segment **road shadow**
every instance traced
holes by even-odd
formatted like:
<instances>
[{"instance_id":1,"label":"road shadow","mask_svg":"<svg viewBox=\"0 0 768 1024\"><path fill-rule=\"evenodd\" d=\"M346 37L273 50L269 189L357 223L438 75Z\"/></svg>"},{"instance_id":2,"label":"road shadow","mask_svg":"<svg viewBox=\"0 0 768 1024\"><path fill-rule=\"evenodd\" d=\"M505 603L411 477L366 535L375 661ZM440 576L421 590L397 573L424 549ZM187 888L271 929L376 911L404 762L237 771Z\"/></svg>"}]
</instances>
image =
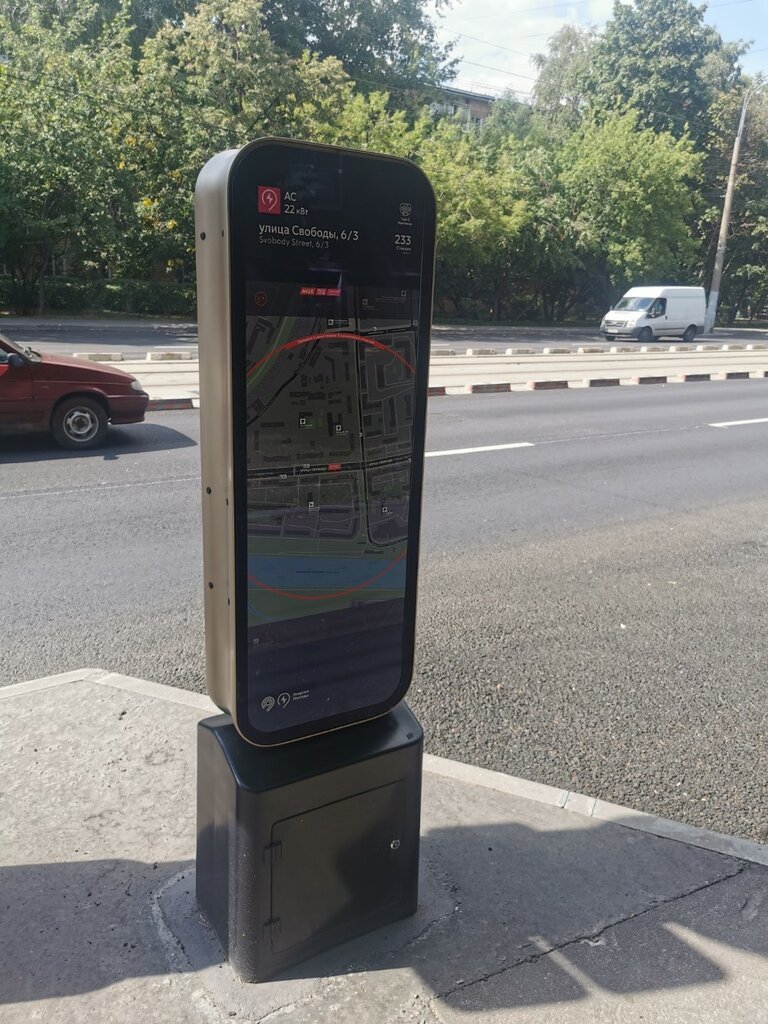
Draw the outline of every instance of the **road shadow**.
<instances>
[{"instance_id":1,"label":"road shadow","mask_svg":"<svg viewBox=\"0 0 768 1024\"><path fill-rule=\"evenodd\" d=\"M267 984L242 985L224 964L222 949L199 915L194 898L194 864L183 861L154 863L115 859L0 867L0 907L4 919L0 947L0 1004L70 997L138 977L192 972L225 1014L261 1018L289 1003L309 999L320 1020L332 1019L328 978L346 976L354 999L358 976L368 999L384 999L389 1014L412 1004L414 990L458 1012L477 1013L597 1000L601 992L623 996L722 985L733 975L726 960L735 949L763 959L768 958L768 935L759 910L768 893L768 869L607 823L545 831L516 823L429 829L422 840L421 906L415 917L377 931L306 962ZM271 908L253 908L259 932ZM340 876L349 868L341 859Z\"/></svg>"},{"instance_id":2,"label":"road shadow","mask_svg":"<svg viewBox=\"0 0 768 1024\"><path fill-rule=\"evenodd\" d=\"M6 464L57 461L76 459L93 459L112 462L123 456L132 455L197 446L198 441L187 434L160 424L148 422L132 425L110 426L104 443L96 448L79 451L72 451L58 447L48 434L27 434L0 437L0 463Z\"/></svg>"}]
</instances>

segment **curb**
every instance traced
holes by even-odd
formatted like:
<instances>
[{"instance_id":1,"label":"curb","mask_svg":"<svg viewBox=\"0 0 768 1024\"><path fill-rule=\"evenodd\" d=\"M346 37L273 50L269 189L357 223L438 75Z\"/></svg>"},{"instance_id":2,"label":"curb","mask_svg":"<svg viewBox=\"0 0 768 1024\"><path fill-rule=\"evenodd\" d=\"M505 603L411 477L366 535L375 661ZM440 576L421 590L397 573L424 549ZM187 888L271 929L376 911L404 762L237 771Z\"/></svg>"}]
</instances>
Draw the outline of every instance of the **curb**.
<instances>
[{"instance_id":1,"label":"curb","mask_svg":"<svg viewBox=\"0 0 768 1024\"><path fill-rule=\"evenodd\" d=\"M479 393L505 393L511 391L511 385L508 383L483 383L479 384L469 384L465 386L465 392L474 394Z\"/></svg>"},{"instance_id":2,"label":"curb","mask_svg":"<svg viewBox=\"0 0 768 1024\"><path fill-rule=\"evenodd\" d=\"M170 398L166 399L150 399L146 411L160 411L189 410L199 408L199 399L187 398Z\"/></svg>"},{"instance_id":3,"label":"curb","mask_svg":"<svg viewBox=\"0 0 768 1024\"><path fill-rule=\"evenodd\" d=\"M559 808L565 813L574 813L745 861L768 866L768 845L671 820L564 789L425 753L423 772L507 794L525 800ZM86 668L0 687L0 701L22 695L80 682L122 690L150 698L180 704L202 714L215 714L219 711L206 695L97 668Z\"/></svg>"},{"instance_id":4,"label":"curb","mask_svg":"<svg viewBox=\"0 0 768 1024\"><path fill-rule=\"evenodd\" d=\"M560 808L566 813L577 813L587 817L613 823L642 832L746 861L768 866L768 845L694 826L563 789L424 753L424 772L509 794L516 797Z\"/></svg>"},{"instance_id":5,"label":"curb","mask_svg":"<svg viewBox=\"0 0 768 1024\"><path fill-rule=\"evenodd\" d=\"M569 382L566 380L546 380L542 381L531 381L527 383L526 387L531 390L542 390L565 389L569 388Z\"/></svg>"},{"instance_id":6,"label":"curb","mask_svg":"<svg viewBox=\"0 0 768 1024\"><path fill-rule=\"evenodd\" d=\"M730 380L757 380L768 379L768 370L760 371L730 371L717 374L690 374L679 376L645 376L626 378L585 378L581 382L562 380L551 380L520 382L484 383L453 386L429 386L427 391L428 397L444 397L468 394L488 394L511 393L524 389L536 391L569 389L574 390L607 387L621 387L700 382L720 382ZM147 412L200 409L200 398L186 398L150 399Z\"/></svg>"},{"instance_id":7,"label":"curb","mask_svg":"<svg viewBox=\"0 0 768 1024\"><path fill-rule=\"evenodd\" d=\"M127 360L123 352L76 352L72 353L73 358L97 362L119 362L123 361L132 362L179 361L193 361L195 354L192 350L164 351L154 350L146 353L144 360L130 353Z\"/></svg>"},{"instance_id":8,"label":"curb","mask_svg":"<svg viewBox=\"0 0 768 1024\"><path fill-rule=\"evenodd\" d=\"M768 370L762 371L732 371L715 374L691 374L672 376L643 376L627 378L585 378L581 382L564 380L540 380L524 382L514 382L471 384L460 386L433 386L428 388L428 397L451 396L466 394L509 393L524 389L536 391L569 389L574 390L603 387L622 387L658 384L663 385L670 384L700 382L713 382L731 380L768 379Z\"/></svg>"},{"instance_id":9,"label":"curb","mask_svg":"<svg viewBox=\"0 0 768 1024\"><path fill-rule=\"evenodd\" d=\"M159 351L155 350L146 353L145 361L192 361L194 353L190 350L168 351Z\"/></svg>"}]
</instances>

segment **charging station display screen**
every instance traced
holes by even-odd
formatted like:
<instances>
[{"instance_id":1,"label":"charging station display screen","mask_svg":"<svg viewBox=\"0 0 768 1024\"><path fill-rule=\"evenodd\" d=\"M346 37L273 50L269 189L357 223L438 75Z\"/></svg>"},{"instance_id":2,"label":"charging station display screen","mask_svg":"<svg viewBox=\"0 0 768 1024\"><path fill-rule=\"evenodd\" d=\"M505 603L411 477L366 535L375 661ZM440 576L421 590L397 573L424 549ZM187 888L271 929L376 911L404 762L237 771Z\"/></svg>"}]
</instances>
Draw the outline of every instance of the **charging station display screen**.
<instances>
[{"instance_id":1,"label":"charging station display screen","mask_svg":"<svg viewBox=\"0 0 768 1024\"><path fill-rule=\"evenodd\" d=\"M416 576L434 239L434 208L431 190L418 170L406 162L299 145L269 143L249 151L232 171L230 205L239 215L232 227L233 384L235 391L235 497L238 624L238 715L256 734L276 742L369 717L393 707L407 689L412 671Z\"/></svg>"}]
</instances>

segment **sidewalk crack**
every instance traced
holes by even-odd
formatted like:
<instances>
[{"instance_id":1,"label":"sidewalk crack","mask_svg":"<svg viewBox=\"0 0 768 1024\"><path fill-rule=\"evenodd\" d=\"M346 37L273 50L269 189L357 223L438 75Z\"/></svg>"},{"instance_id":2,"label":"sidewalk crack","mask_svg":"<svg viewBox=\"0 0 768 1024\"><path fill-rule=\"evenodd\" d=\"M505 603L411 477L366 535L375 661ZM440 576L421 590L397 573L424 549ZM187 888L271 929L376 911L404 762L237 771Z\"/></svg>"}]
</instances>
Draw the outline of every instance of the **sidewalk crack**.
<instances>
[{"instance_id":1,"label":"sidewalk crack","mask_svg":"<svg viewBox=\"0 0 768 1024\"><path fill-rule=\"evenodd\" d=\"M651 913L660 907L669 905L716 886L745 872L750 866L749 862L738 861L734 870L715 879L703 883L676 895L657 898L648 906L604 925L597 930L568 939L560 943L553 944L536 952L523 956L511 963L506 964L481 976L436 994L430 999L429 1006L433 1005L435 1001L465 990L527 964L534 964L554 953L584 942L594 943L613 928Z\"/></svg>"}]
</instances>

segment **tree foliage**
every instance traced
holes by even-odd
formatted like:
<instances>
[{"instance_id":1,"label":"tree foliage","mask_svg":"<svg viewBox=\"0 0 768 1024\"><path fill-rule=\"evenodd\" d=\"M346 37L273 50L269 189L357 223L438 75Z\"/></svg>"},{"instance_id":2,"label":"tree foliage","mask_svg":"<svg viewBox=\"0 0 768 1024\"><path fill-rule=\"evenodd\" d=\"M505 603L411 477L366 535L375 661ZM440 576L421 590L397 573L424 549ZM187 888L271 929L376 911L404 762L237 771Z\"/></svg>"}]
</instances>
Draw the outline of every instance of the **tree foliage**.
<instances>
[{"instance_id":1,"label":"tree foliage","mask_svg":"<svg viewBox=\"0 0 768 1024\"><path fill-rule=\"evenodd\" d=\"M690 280L696 247L688 226L692 210L692 186L696 184L700 163L688 138L676 140L672 135L638 127L638 115L634 112L610 115L602 124L591 124L570 140L565 152L562 180L568 205L576 250L600 255L605 272L612 285L623 287L632 282L644 283L655 278Z\"/></svg>"},{"instance_id":2,"label":"tree foliage","mask_svg":"<svg viewBox=\"0 0 768 1024\"><path fill-rule=\"evenodd\" d=\"M3 141L0 159L0 254L19 290L22 305L30 305L34 285L41 305L44 271L52 258L63 257L102 269L118 248L121 222L125 217L127 194L119 160L121 138L131 113L126 94L130 89L130 57L127 25L119 17L105 25L90 47L76 44L93 11L89 9L65 26L47 27L43 16L35 10L20 29L11 31L0 21L0 46L6 57L0 68L0 137Z\"/></svg>"},{"instance_id":3,"label":"tree foliage","mask_svg":"<svg viewBox=\"0 0 768 1024\"><path fill-rule=\"evenodd\" d=\"M434 23L428 15L423 0L357 0L350 2L335 0L262 0L265 27L279 49L295 57L307 50L340 61L345 70L367 91L382 89L411 89L417 86L435 86L451 76L450 46L439 45ZM438 13L445 5L445 0L438 0L434 6Z\"/></svg>"},{"instance_id":4,"label":"tree foliage","mask_svg":"<svg viewBox=\"0 0 768 1024\"><path fill-rule=\"evenodd\" d=\"M631 5L615 1L613 15L591 50L588 83L593 105L602 110L631 107L639 111L641 125L678 136L688 133L700 142L705 140L710 128L709 108L715 97L738 81L739 46L725 46L717 31L704 22L704 9L686 0L637 0Z\"/></svg>"},{"instance_id":5,"label":"tree foliage","mask_svg":"<svg viewBox=\"0 0 768 1024\"><path fill-rule=\"evenodd\" d=\"M637 0L633 6L618 2L603 33L567 28L556 34L538 61L539 76L530 106L503 96L481 127L435 116L426 100L448 66L449 54L438 44L423 0L5 0L0 2L0 268L11 277L17 306L42 305L46 275L65 273L89 287L69 288L69 294L100 294L99 281L188 282L194 277L193 188L199 169L213 153L271 134L387 152L420 162L434 183L440 213L436 297L439 311L452 316L506 318L593 315L629 283L709 280L731 150L745 88L738 66L738 47L723 43L691 0ZM768 99L757 92L750 107L737 184L722 294L726 315L768 305ZM152 294L126 284L124 295Z\"/></svg>"}]
</instances>

